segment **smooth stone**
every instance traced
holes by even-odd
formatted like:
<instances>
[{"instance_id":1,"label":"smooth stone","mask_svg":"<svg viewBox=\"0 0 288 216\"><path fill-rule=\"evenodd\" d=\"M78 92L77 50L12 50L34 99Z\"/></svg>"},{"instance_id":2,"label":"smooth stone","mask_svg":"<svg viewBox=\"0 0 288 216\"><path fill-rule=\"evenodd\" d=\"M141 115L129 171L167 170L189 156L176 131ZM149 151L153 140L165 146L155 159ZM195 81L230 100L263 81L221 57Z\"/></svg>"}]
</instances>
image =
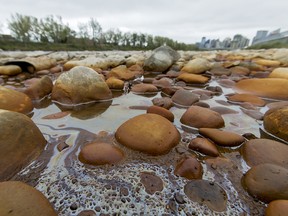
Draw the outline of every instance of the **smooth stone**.
<instances>
[{"instance_id":1,"label":"smooth stone","mask_svg":"<svg viewBox=\"0 0 288 216\"><path fill-rule=\"evenodd\" d=\"M274 200L284 199L288 199L288 169L274 164L264 163L266 164L261 164L254 166L244 175L243 180L243 185L250 195L264 202L270 202Z\"/></svg>"},{"instance_id":2,"label":"smooth stone","mask_svg":"<svg viewBox=\"0 0 288 216\"><path fill-rule=\"evenodd\" d=\"M264 119L263 123L265 130L274 135L286 141L288 141L288 106L284 106L284 107L275 108L268 111L264 114Z\"/></svg>"},{"instance_id":3,"label":"smooth stone","mask_svg":"<svg viewBox=\"0 0 288 216\"><path fill-rule=\"evenodd\" d=\"M0 182L0 215L3 216L44 216L57 216L57 214L48 200L41 192L25 183L18 181L8 181L6 182Z\"/></svg>"},{"instance_id":4,"label":"smooth stone","mask_svg":"<svg viewBox=\"0 0 288 216\"><path fill-rule=\"evenodd\" d=\"M240 108L242 112L251 117L252 118L256 119L257 120L263 120L263 116L264 116L262 112L261 114L261 112L257 110L253 110L249 109L249 110L241 108Z\"/></svg>"},{"instance_id":5,"label":"smooth stone","mask_svg":"<svg viewBox=\"0 0 288 216\"><path fill-rule=\"evenodd\" d=\"M217 107L212 107L210 108L211 110L216 112L220 114L220 115L231 114L238 114L239 112L233 109L227 108L228 107L219 106L215 106Z\"/></svg>"},{"instance_id":6,"label":"smooth stone","mask_svg":"<svg viewBox=\"0 0 288 216\"><path fill-rule=\"evenodd\" d=\"M143 68L145 71L164 72L168 70L180 57L180 55L179 53L168 46L162 46L160 47L159 47L154 50L153 51L150 57L149 57L145 60Z\"/></svg>"},{"instance_id":7,"label":"smooth stone","mask_svg":"<svg viewBox=\"0 0 288 216\"><path fill-rule=\"evenodd\" d=\"M236 94L229 96L226 98L230 101L235 102L248 102L256 106L261 106L259 107L265 106L266 102L264 100L257 96L249 94Z\"/></svg>"},{"instance_id":8,"label":"smooth stone","mask_svg":"<svg viewBox=\"0 0 288 216\"><path fill-rule=\"evenodd\" d=\"M143 114L132 118L122 124L117 130L115 135L116 140L121 144L129 148L149 154L154 155L161 155L167 153L180 142L180 135L178 131L174 125L170 121L163 117L159 115L153 114Z\"/></svg>"},{"instance_id":9,"label":"smooth stone","mask_svg":"<svg viewBox=\"0 0 288 216\"><path fill-rule=\"evenodd\" d=\"M132 86L131 91L135 93L154 93L158 92L158 91L157 87L152 84L139 83L141 84L136 84Z\"/></svg>"},{"instance_id":10,"label":"smooth stone","mask_svg":"<svg viewBox=\"0 0 288 216\"><path fill-rule=\"evenodd\" d=\"M206 108L210 108L210 105L204 102L199 101L199 102L194 103L193 106L198 106Z\"/></svg>"},{"instance_id":11,"label":"smooth stone","mask_svg":"<svg viewBox=\"0 0 288 216\"><path fill-rule=\"evenodd\" d=\"M279 67L281 63L280 62L275 60L261 59L256 59L252 61L259 65L270 67Z\"/></svg>"},{"instance_id":12,"label":"smooth stone","mask_svg":"<svg viewBox=\"0 0 288 216\"><path fill-rule=\"evenodd\" d=\"M152 113L157 114L167 119L172 122L174 121L174 114L170 111L162 107L156 106L151 106L147 109L147 113Z\"/></svg>"},{"instance_id":13,"label":"smooth stone","mask_svg":"<svg viewBox=\"0 0 288 216\"><path fill-rule=\"evenodd\" d=\"M13 76L21 73L22 71L21 67L20 67L16 65L3 65L5 66L0 66L0 75L4 75Z\"/></svg>"},{"instance_id":14,"label":"smooth stone","mask_svg":"<svg viewBox=\"0 0 288 216\"><path fill-rule=\"evenodd\" d=\"M288 79L288 68L286 68L280 67L282 68L277 68L272 71L269 75L269 78L281 78Z\"/></svg>"},{"instance_id":15,"label":"smooth stone","mask_svg":"<svg viewBox=\"0 0 288 216\"><path fill-rule=\"evenodd\" d=\"M178 89L172 97L173 104L174 103L178 105L185 106L190 106L195 103L199 101L199 97L198 95L191 92L187 90L182 89Z\"/></svg>"},{"instance_id":16,"label":"smooth stone","mask_svg":"<svg viewBox=\"0 0 288 216\"><path fill-rule=\"evenodd\" d=\"M261 164L265 163L269 163L274 164L285 167L287 170L288 168L288 145L273 140L267 139L252 139L243 144L241 148L241 152L246 163L251 167Z\"/></svg>"},{"instance_id":17,"label":"smooth stone","mask_svg":"<svg viewBox=\"0 0 288 216\"><path fill-rule=\"evenodd\" d=\"M76 66L69 71L61 74L57 79L53 88L51 99L63 104L73 105L77 105L77 104L95 101L111 99L112 95L111 91L101 75L100 76L97 72L90 68L82 66Z\"/></svg>"},{"instance_id":18,"label":"smooth stone","mask_svg":"<svg viewBox=\"0 0 288 216\"><path fill-rule=\"evenodd\" d=\"M208 128L200 128L199 131L200 134L210 139L211 140L216 144L220 146L227 147L232 147L241 145L245 140L243 136L240 135L233 132L223 131L218 129Z\"/></svg>"},{"instance_id":19,"label":"smooth stone","mask_svg":"<svg viewBox=\"0 0 288 216\"><path fill-rule=\"evenodd\" d=\"M181 72L185 72L195 74L200 74L211 69L211 65L209 61L203 58L197 58L192 60L191 60L186 64L184 66L181 70Z\"/></svg>"},{"instance_id":20,"label":"smooth stone","mask_svg":"<svg viewBox=\"0 0 288 216\"><path fill-rule=\"evenodd\" d=\"M185 82L189 84L204 84L208 82L209 80L209 78L205 76L196 74L184 73L180 74L177 78L177 79Z\"/></svg>"},{"instance_id":21,"label":"smooth stone","mask_svg":"<svg viewBox=\"0 0 288 216\"><path fill-rule=\"evenodd\" d=\"M210 156L215 157L219 156L219 153L217 148L216 145L207 139L205 138L195 138L191 140L188 146L189 149L200 152L201 153Z\"/></svg>"},{"instance_id":22,"label":"smooth stone","mask_svg":"<svg viewBox=\"0 0 288 216\"><path fill-rule=\"evenodd\" d=\"M288 100L288 81L287 79L275 78L264 78L260 79L245 79L240 81L235 84L234 89L236 92L241 93L248 93L258 96L266 98L276 99L283 100Z\"/></svg>"},{"instance_id":23,"label":"smooth stone","mask_svg":"<svg viewBox=\"0 0 288 216\"><path fill-rule=\"evenodd\" d=\"M265 216L287 216L288 208L288 200L275 200L271 202L270 202L265 210Z\"/></svg>"},{"instance_id":24,"label":"smooth stone","mask_svg":"<svg viewBox=\"0 0 288 216\"><path fill-rule=\"evenodd\" d=\"M124 87L124 81L120 79L113 77L111 77L107 79L106 82L109 88L112 89L121 89L121 91Z\"/></svg>"},{"instance_id":25,"label":"smooth stone","mask_svg":"<svg viewBox=\"0 0 288 216\"><path fill-rule=\"evenodd\" d=\"M173 82L173 80L166 77L162 78L160 80L156 80L156 78L152 83L152 84L159 88L166 88L172 86Z\"/></svg>"},{"instance_id":26,"label":"smooth stone","mask_svg":"<svg viewBox=\"0 0 288 216\"><path fill-rule=\"evenodd\" d=\"M177 91L184 88L180 87L181 86L171 86L173 87L162 88L161 90L163 94L164 92L164 94L172 97L176 92Z\"/></svg>"},{"instance_id":27,"label":"smooth stone","mask_svg":"<svg viewBox=\"0 0 288 216\"><path fill-rule=\"evenodd\" d=\"M164 98L156 98L152 99L152 101L153 105L157 106L162 107L168 110L173 106L173 102L171 98L167 97L162 97Z\"/></svg>"},{"instance_id":28,"label":"smooth stone","mask_svg":"<svg viewBox=\"0 0 288 216\"><path fill-rule=\"evenodd\" d=\"M229 76L231 75L231 71L230 70L223 67L215 67L217 68L212 68L214 69L210 70L210 74L211 73L215 76L220 76L224 75Z\"/></svg>"},{"instance_id":29,"label":"smooth stone","mask_svg":"<svg viewBox=\"0 0 288 216\"><path fill-rule=\"evenodd\" d=\"M241 75L245 76L249 75L250 71L248 68L240 66L236 66L228 69L231 71L231 75Z\"/></svg>"},{"instance_id":30,"label":"smooth stone","mask_svg":"<svg viewBox=\"0 0 288 216\"><path fill-rule=\"evenodd\" d=\"M203 169L201 163L196 159L198 158L194 157L189 156L189 157L182 158L177 164L175 168L174 174L178 176L180 176L190 180L193 179L201 179L203 174Z\"/></svg>"},{"instance_id":31,"label":"smooth stone","mask_svg":"<svg viewBox=\"0 0 288 216\"><path fill-rule=\"evenodd\" d=\"M44 149L46 141L41 132L31 119L25 115L20 113L4 110L0 110L0 126L1 130L0 137L0 181L9 179L18 172L24 167L39 156Z\"/></svg>"},{"instance_id":32,"label":"smooth stone","mask_svg":"<svg viewBox=\"0 0 288 216\"><path fill-rule=\"evenodd\" d=\"M220 128L225 126L225 124L224 120L219 113L215 112L208 108L205 108L197 106L191 106L182 116L180 120L182 124L197 128Z\"/></svg>"},{"instance_id":33,"label":"smooth stone","mask_svg":"<svg viewBox=\"0 0 288 216\"><path fill-rule=\"evenodd\" d=\"M21 92L19 92L15 90L0 86L0 109L1 109L18 112L20 113L27 114L31 112L34 108L31 100L27 95Z\"/></svg>"},{"instance_id":34,"label":"smooth stone","mask_svg":"<svg viewBox=\"0 0 288 216\"><path fill-rule=\"evenodd\" d=\"M49 76L44 76L41 78L33 78L29 80L25 80L27 81L24 83L28 84L28 87L22 92L29 96L32 100L38 100L43 98L51 93L53 88L53 83Z\"/></svg>"},{"instance_id":35,"label":"smooth stone","mask_svg":"<svg viewBox=\"0 0 288 216\"><path fill-rule=\"evenodd\" d=\"M272 102L267 104L266 106L270 109L280 107L288 106L288 101L282 101L278 102Z\"/></svg>"},{"instance_id":36,"label":"smooth stone","mask_svg":"<svg viewBox=\"0 0 288 216\"><path fill-rule=\"evenodd\" d=\"M78 157L81 162L86 164L95 165L115 164L124 159L124 154L122 150L116 146L113 145L108 143L103 143L99 142L101 143L91 143L84 146L81 150Z\"/></svg>"},{"instance_id":37,"label":"smooth stone","mask_svg":"<svg viewBox=\"0 0 288 216\"><path fill-rule=\"evenodd\" d=\"M201 204L205 204L208 208L214 211L219 212L225 211L227 207L227 200L228 198L226 193L217 183L206 181L208 180L192 180L187 183L184 187L184 192L188 197L188 198L194 202L197 202Z\"/></svg>"},{"instance_id":38,"label":"smooth stone","mask_svg":"<svg viewBox=\"0 0 288 216\"><path fill-rule=\"evenodd\" d=\"M132 71L127 68L126 65L121 65L119 66L115 68L114 68L109 72L107 77L109 78L111 77L115 77L115 78L127 81L129 80L133 80L136 76L141 74L141 72L137 71Z\"/></svg>"},{"instance_id":39,"label":"smooth stone","mask_svg":"<svg viewBox=\"0 0 288 216\"><path fill-rule=\"evenodd\" d=\"M162 179L156 175L154 174L156 173L148 172L141 172L140 175L140 181L143 185L145 189L146 193L152 195L158 191L161 192L163 189L164 188Z\"/></svg>"},{"instance_id":40,"label":"smooth stone","mask_svg":"<svg viewBox=\"0 0 288 216\"><path fill-rule=\"evenodd\" d=\"M221 80L217 80L218 84L223 87L230 88L234 87L236 83L235 81L228 79L219 79Z\"/></svg>"}]
</instances>

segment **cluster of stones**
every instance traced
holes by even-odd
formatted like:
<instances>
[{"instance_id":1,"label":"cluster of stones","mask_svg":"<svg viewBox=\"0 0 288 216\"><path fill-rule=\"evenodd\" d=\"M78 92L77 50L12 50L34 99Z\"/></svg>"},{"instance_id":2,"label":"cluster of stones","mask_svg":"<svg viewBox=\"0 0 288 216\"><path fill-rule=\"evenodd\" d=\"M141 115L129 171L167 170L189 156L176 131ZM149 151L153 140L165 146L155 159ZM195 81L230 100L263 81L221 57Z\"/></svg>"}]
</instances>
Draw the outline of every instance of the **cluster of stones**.
<instances>
[{"instance_id":1,"label":"cluster of stones","mask_svg":"<svg viewBox=\"0 0 288 216\"><path fill-rule=\"evenodd\" d=\"M59 62L47 57L35 58L25 58L18 61L11 61L0 67L1 81L4 86L0 86L0 181L0 215L41 215L56 215L55 211L43 195L36 190L20 182L4 181L9 179L41 154L46 145L46 141L38 128L28 116L33 111L35 102L49 96L56 103L70 107L88 103L112 100L114 90L131 91L136 94L155 94L161 90L163 97L152 99L153 106L148 107L146 113L134 117L122 123L115 133L116 143L94 142L81 147L78 157L82 163L92 165L116 164L124 160L126 154L121 150L122 146L154 156L167 154L181 142L181 135L174 124L175 116L169 109L174 106L186 110L179 120L186 127L198 130L197 137L189 141L186 153L175 163L174 174L189 180L184 189L185 194L193 201L206 204L211 210L220 212L226 210L227 196L224 190L217 184L202 180L203 168L197 155L204 155L210 157L221 157L220 148L240 147L243 157L250 169L247 173L243 174L243 185L249 194L264 202L269 203L266 214L271 215L276 212L287 212L288 204L288 146L282 142L288 142L288 103L270 103L271 108L263 115L258 109L268 104L269 100L288 100L288 60L282 52L268 53L257 56L249 54L238 55L224 52L212 55L207 53L191 56L185 53L181 55L167 46L162 46L153 51L149 57L145 58L131 56L124 59L118 59L89 57L84 59ZM204 100L223 93L221 88L207 85L213 77L224 88L231 88L236 93L227 95L227 102L240 105L243 112L258 120L263 120L264 130L280 139L276 142L269 139L253 139L248 141L244 136L225 130L225 122L222 115L233 111L210 106ZM21 87L7 85L11 77L21 81ZM157 78L145 78L149 72L158 73ZM36 203L38 208L31 209L30 205ZM26 193L33 194L29 200ZM189 150L198 154L188 154ZM19 213L23 207L25 211ZM20 190L19 194L14 192Z\"/></svg>"}]
</instances>

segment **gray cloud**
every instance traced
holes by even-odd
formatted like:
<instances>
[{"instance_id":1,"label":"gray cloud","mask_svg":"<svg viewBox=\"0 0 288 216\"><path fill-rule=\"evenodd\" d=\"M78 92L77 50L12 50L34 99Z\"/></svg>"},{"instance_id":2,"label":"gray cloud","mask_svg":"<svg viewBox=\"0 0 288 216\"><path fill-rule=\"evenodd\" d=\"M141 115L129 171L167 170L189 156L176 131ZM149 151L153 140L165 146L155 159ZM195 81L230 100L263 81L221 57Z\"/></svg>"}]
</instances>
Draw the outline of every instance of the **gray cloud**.
<instances>
[{"instance_id":1,"label":"gray cloud","mask_svg":"<svg viewBox=\"0 0 288 216\"><path fill-rule=\"evenodd\" d=\"M226 37L231 37L238 33L251 38L255 35L256 31L262 29L273 30L279 28L288 29L286 8L288 8L288 4L287 0L276 0L272 1L254 0L229 1L225 0L173 0L169 1L165 0L144 0L140 1L126 0L107 0L103 1L97 0L83 0L79 1L57 0L44 1L40 0L36 1L32 0L2 0L0 10L0 21L2 24L7 22L11 15L17 13L34 16L40 18L51 14L56 15L61 15L64 21L69 23L72 28L76 29L79 22L84 22L88 21L90 17L96 18L100 23L104 29L115 28L120 28L121 30L141 32L170 37L176 40L189 43L200 41L202 36L224 39Z\"/></svg>"}]
</instances>

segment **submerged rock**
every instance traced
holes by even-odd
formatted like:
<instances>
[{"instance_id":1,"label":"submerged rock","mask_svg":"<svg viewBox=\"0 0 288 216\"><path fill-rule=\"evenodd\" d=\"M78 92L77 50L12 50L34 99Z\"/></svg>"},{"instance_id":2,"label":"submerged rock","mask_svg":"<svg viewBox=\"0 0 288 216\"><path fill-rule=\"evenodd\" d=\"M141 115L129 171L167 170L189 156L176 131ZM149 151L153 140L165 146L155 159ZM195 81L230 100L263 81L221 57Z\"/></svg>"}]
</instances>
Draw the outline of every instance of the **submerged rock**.
<instances>
[{"instance_id":1,"label":"submerged rock","mask_svg":"<svg viewBox=\"0 0 288 216\"><path fill-rule=\"evenodd\" d=\"M162 191L164 187L163 186L163 182L161 178L157 176L153 173L149 172L141 172L140 175L141 180L140 181L143 185L145 188L145 190L148 194L153 195L154 193L158 191Z\"/></svg>"},{"instance_id":2,"label":"submerged rock","mask_svg":"<svg viewBox=\"0 0 288 216\"><path fill-rule=\"evenodd\" d=\"M186 184L184 188L184 192L188 197L191 200L198 203L207 205L209 209L213 210L214 211L221 212L226 210L227 200L228 198L225 191L216 183L207 181L208 180L192 180Z\"/></svg>"},{"instance_id":3,"label":"submerged rock","mask_svg":"<svg viewBox=\"0 0 288 216\"><path fill-rule=\"evenodd\" d=\"M160 155L168 153L171 149L179 143L180 139L180 135L178 131L174 125L170 121L163 117L159 115L153 114L143 114L130 119L124 123L116 130L115 137L118 142L129 148L149 154L154 155Z\"/></svg>"},{"instance_id":4,"label":"submerged rock","mask_svg":"<svg viewBox=\"0 0 288 216\"><path fill-rule=\"evenodd\" d=\"M58 215L51 205L46 197L39 191L32 187L27 184L23 183L19 181L8 181L6 182L0 182L0 215L7 216L5 215L14 216L54 216Z\"/></svg>"},{"instance_id":5,"label":"submerged rock","mask_svg":"<svg viewBox=\"0 0 288 216\"><path fill-rule=\"evenodd\" d=\"M261 106L259 107L265 106L266 102L262 99L261 98L254 95L248 94L235 94L230 96L229 96L226 98L230 101L235 102L248 102L256 106Z\"/></svg>"},{"instance_id":6,"label":"submerged rock","mask_svg":"<svg viewBox=\"0 0 288 216\"><path fill-rule=\"evenodd\" d=\"M38 157L43 150L46 144L46 141L40 131L30 118L20 113L3 110L0 110L0 126L1 130L0 137L0 180L6 180L10 178L19 171L25 166Z\"/></svg>"},{"instance_id":7,"label":"submerged rock","mask_svg":"<svg viewBox=\"0 0 288 216\"><path fill-rule=\"evenodd\" d=\"M192 179L201 179L203 174L203 169L201 164L197 159L196 157L184 157L186 158L182 158L177 164L175 168L174 174L179 176L184 177L191 180Z\"/></svg>"},{"instance_id":8,"label":"submerged rock","mask_svg":"<svg viewBox=\"0 0 288 216\"><path fill-rule=\"evenodd\" d=\"M65 104L72 105L89 102L101 100L112 99L112 94L108 86L101 75L100 76L97 72L90 68L82 66L77 66L70 70L60 75L57 79L53 88L52 93L52 100Z\"/></svg>"},{"instance_id":9,"label":"submerged rock","mask_svg":"<svg viewBox=\"0 0 288 216\"><path fill-rule=\"evenodd\" d=\"M195 103L199 101L199 97L198 95L191 92L187 90L182 89L178 89L172 97L172 101L177 105L186 106L190 106Z\"/></svg>"}]
</instances>

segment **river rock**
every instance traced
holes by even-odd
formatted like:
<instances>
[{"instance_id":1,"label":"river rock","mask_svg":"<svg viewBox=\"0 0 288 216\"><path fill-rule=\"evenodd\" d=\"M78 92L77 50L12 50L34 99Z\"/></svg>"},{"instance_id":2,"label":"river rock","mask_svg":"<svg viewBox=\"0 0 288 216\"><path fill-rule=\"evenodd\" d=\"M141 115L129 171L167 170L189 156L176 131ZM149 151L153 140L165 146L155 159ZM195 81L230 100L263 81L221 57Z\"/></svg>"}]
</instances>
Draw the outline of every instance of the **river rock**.
<instances>
[{"instance_id":1,"label":"river rock","mask_svg":"<svg viewBox=\"0 0 288 216\"><path fill-rule=\"evenodd\" d=\"M262 97L267 98L283 100L288 100L288 81L287 79L275 78L265 78L259 79L255 78L257 79L245 79L238 82L236 84L234 87L235 91L239 93L246 93L251 94Z\"/></svg>"},{"instance_id":2,"label":"river rock","mask_svg":"<svg viewBox=\"0 0 288 216\"><path fill-rule=\"evenodd\" d=\"M200 134L208 138L214 142L216 144L220 146L227 147L231 147L240 145L245 141L244 137L240 135L233 132L223 131L218 129L208 128L200 128L199 131Z\"/></svg>"},{"instance_id":3,"label":"river rock","mask_svg":"<svg viewBox=\"0 0 288 216\"><path fill-rule=\"evenodd\" d=\"M196 74L184 73L183 73L176 78L179 80L181 80L189 84L204 84L208 82L209 80L209 78L205 76Z\"/></svg>"},{"instance_id":4,"label":"river rock","mask_svg":"<svg viewBox=\"0 0 288 216\"><path fill-rule=\"evenodd\" d=\"M93 165L97 165L114 164L120 161L124 158L124 154L122 150L119 148L111 144L107 143L92 143L85 145L81 150L78 157L81 162L87 164Z\"/></svg>"},{"instance_id":5,"label":"river rock","mask_svg":"<svg viewBox=\"0 0 288 216\"><path fill-rule=\"evenodd\" d=\"M190 106L195 103L199 101L199 97L198 95L191 92L187 90L182 89L178 89L172 97L173 104L174 103L178 105L185 106Z\"/></svg>"},{"instance_id":6,"label":"river rock","mask_svg":"<svg viewBox=\"0 0 288 216\"><path fill-rule=\"evenodd\" d=\"M125 122L118 128L115 134L116 140L120 143L129 148L153 155L160 155L168 153L171 149L179 143L180 139L180 135L178 131L174 125L170 121L163 117L159 115L153 114L141 114L143 115L136 116Z\"/></svg>"},{"instance_id":7,"label":"river rock","mask_svg":"<svg viewBox=\"0 0 288 216\"><path fill-rule=\"evenodd\" d=\"M21 67L20 67L16 65L3 65L5 66L0 66L0 75L6 75L11 76L16 75L21 73L22 71Z\"/></svg>"},{"instance_id":8,"label":"river rock","mask_svg":"<svg viewBox=\"0 0 288 216\"><path fill-rule=\"evenodd\" d=\"M223 67L217 67L213 68L211 71L210 69L210 73L211 73L215 76L220 76L224 75L229 76L231 75L231 71L230 70Z\"/></svg>"},{"instance_id":9,"label":"river rock","mask_svg":"<svg viewBox=\"0 0 288 216\"><path fill-rule=\"evenodd\" d=\"M265 210L265 216L286 216L288 211L288 200L276 200L271 202L270 202Z\"/></svg>"},{"instance_id":10,"label":"river rock","mask_svg":"<svg viewBox=\"0 0 288 216\"><path fill-rule=\"evenodd\" d=\"M266 102L264 100L257 96L249 94L236 94L229 96L226 98L230 101L235 102L248 102L256 106L261 106L259 107L265 106Z\"/></svg>"},{"instance_id":11,"label":"river rock","mask_svg":"<svg viewBox=\"0 0 288 216\"><path fill-rule=\"evenodd\" d=\"M208 180L192 180L187 183L184 188L184 192L187 196L188 198L194 202L198 202L200 204L204 204L208 206L208 208L214 211L221 212L226 210L227 200L228 198L226 193L217 183L206 181Z\"/></svg>"},{"instance_id":12,"label":"river rock","mask_svg":"<svg viewBox=\"0 0 288 216\"><path fill-rule=\"evenodd\" d=\"M210 156L215 157L219 156L219 153L217 148L216 145L207 139L206 138L202 138L198 137L191 140L188 146L189 149L200 152L201 153Z\"/></svg>"},{"instance_id":13,"label":"river rock","mask_svg":"<svg viewBox=\"0 0 288 216\"><path fill-rule=\"evenodd\" d=\"M147 113L152 113L157 114L164 117L165 118L172 122L174 121L174 114L170 111L162 107L158 106L150 106L149 108L148 106Z\"/></svg>"},{"instance_id":14,"label":"river rock","mask_svg":"<svg viewBox=\"0 0 288 216\"><path fill-rule=\"evenodd\" d=\"M276 60L280 62L282 66L288 66L288 49L278 49L274 52L273 56L273 60Z\"/></svg>"},{"instance_id":15,"label":"river rock","mask_svg":"<svg viewBox=\"0 0 288 216\"><path fill-rule=\"evenodd\" d=\"M142 94L147 93L156 93L158 92L158 88L155 86L151 84L140 83L140 84L133 85L131 89L132 92L137 93L141 93L139 94L144 93Z\"/></svg>"},{"instance_id":16,"label":"river rock","mask_svg":"<svg viewBox=\"0 0 288 216\"><path fill-rule=\"evenodd\" d=\"M260 164L267 163L275 164L281 166L282 166L288 169L288 157L287 159L288 151L288 145L275 141L267 139L252 139L247 142L242 146L241 150L244 159L249 166L255 166Z\"/></svg>"},{"instance_id":17,"label":"river rock","mask_svg":"<svg viewBox=\"0 0 288 216\"><path fill-rule=\"evenodd\" d=\"M186 158L182 158L177 164L175 168L174 174L179 176L184 177L191 180L192 179L201 179L203 174L203 169L201 164L197 159L196 157L184 157Z\"/></svg>"},{"instance_id":18,"label":"river rock","mask_svg":"<svg viewBox=\"0 0 288 216\"><path fill-rule=\"evenodd\" d=\"M163 97L161 98L153 98L152 101L153 105L157 106L162 107L168 110L173 106L173 102L171 98L169 97Z\"/></svg>"},{"instance_id":19,"label":"river rock","mask_svg":"<svg viewBox=\"0 0 288 216\"><path fill-rule=\"evenodd\" d=\"M28 87L22 92L29 96L32 100L38 100L43 98L51 93L53 88L53 83L49 76L44 76L41 78L33 78L29 80L26 81L26 84L28 84Z\"/></svg>"},{"instance_id":20,"label":"river rock","mask_svg":"<svg viewBox=\"0 0 288 216\"><path fill-rule=\"evenodd\" d=\"M46 144L46 141L40 131L31 119L25 115L20 113L4 110L0 110L0 126L1 130L0 137L0 180L6 180L10 178L19 171L26 165L38 157L43 150ZM17 133L17 135L14 134Z\"/></svg>"},{"instance_id":21,"label":"river rock","mask_svg":"<svg viewBox=\"0 0 288 216\"><path fill-rule=\"evenodd\" d=\"M285 68L282 67L274 69L269 75L269 78L281 78L288 79L288 68Z\"/></svg>"},{"instance_id":22,"label":"river rock","mask_svg":"<svg viewBox=\"0 0 288 216\"><path fill-rule=\"evenodd\" d=\"M118 89L122 90L124 87L124 81L115 77L111 77L107 79L106 82L109 88L112 89Z\"/></svg>"},{"instance_id":23,"label":"river rock","mask_svg":"<svg viewBox=\"0 0 288 216\"><path fill-rule=\"evenodd\" d=\"M263 123L265 130L274 135L286 141L288 141L288 106L283 106L285 107L280 107L272 109L266 112L264 116L264 121Z\"/></svg>"},{"instance_id":24,"label":"river rock","mask_svg":"<svg viewBox=\"0 0 288 216\"><path fill-rule=\"evenodd\" d=\"M8 110L22 113L26 114L30 113L33 109L34 108L31 100L26 94L10 89L0 86L0 109Z\"/></svg>"},{"instance_id":25,"label":"river rock","mask_svg":"<svg viewBox=\"0 0 288 216\"><path fill-rule=\"evenodd\" d=\"M236 66L229 69L231 71L231 75L241 75L245 76L249 75L250 71L248 68L240 66Z\"/></svg>"},{"instance_id":26,"label":"river rock","mask_svg":"<svg viewBox=\"0 0 288 216\"><path fill-rule=\"evenodd\" d=\"M185 72L195 74L200 74L205 72L206 71L210 70L211 66L210 62L207 60L203 58L195 58L197 59L190 60L181 70L181 72Z\"/></svg>"},{"instance_id":27,"label":"river rock","mask_svg":"<svg viewBox=\"0 0 288 216\"><path fill-rule=\"evenodd\" d=\"M279 61L275 60L259 59L254 60L252 61L259 65L270 67L279 67L281 63Z\"/></svg>"},{"instance_id":28,"label":"river rock","mask_svg":"<svg viewBox=\"0 0 288 216\"><path fill-rule=\"evenodd\" d=\"M224 120L219 113L215 112L208 108L205 108L197 106L191 106L182 116L180 120L182 124L197 128L219 128L224 127L225 123Z\"/></svg>"},{"instance_id":29,"label":"river rock","mask_svg":"<svg viewBox=\"0 0 288 216\"><path fill-rule=\"evenodd\" d=\"M53 208L46 197L39 191L25 183L18 181L9 181L5 182L0 182L0 215L5 216L35 216L56 216L58 215Z\"/></svg>"},{"instance_id":30,"label":"river rock","mask_svg":"<svg viewBox=\"0 0 288 216\"><path fill-rule=\"evenodd\" d=\"M288 169L274 164L264 163L266 164L261 164L254 166L244 175L243 180L243 184L245 188L251 196L255 197L264 202L270 202L274 200L283 199L288 199Z\"/></svg>"},{"instance_id":31,"label":"river rock","mask_svg":"<svg viewBox=\"0 0 288 216\"><path fill-rule=\"evenodd\" d=\"M137 71L132 71L127 68L126 65L121 65L119 66L114 68L109 72L107 77L110 78L110 77L114 77L125 81L129 80L133 80L135 77L136 76L141 74L141 72Z\"/></svg>"},{"instance_id":32,"label":"river rock","mask_svg":"<svg viewBox=\"0 0 288 216\"><path fill-rule=\"evenodd\" d=\"M144 65L143 67L145 71L164 72L168 70L172 65L174 63L180 58L180 54L179 53L168 46L161 46L154 50L149 58L145 60Z\"/></svg>"},{"instance_id":33,"label":"river rock","mask_svg":"<svg viewBox=\"0 0 288 216\"><path fill-rule=\"evenodd\" d=\"M53 88L52 93L52 99L58 102L63 104L74 105L82 103L100 100L106 100L112 98L112 94L108 86L101 75L100 75L95 71L90 68L81 66L77 66L69 71L62 74L58 77Z\"/></svg>"},{"instance_id":34,"label":"river rock","mask_svg":"<svg viewBox=\"0 0 288 216\"><path fill-rule=\"evenodd\" d=\"M151 172L141 172L140 175L140 181L143 185L145 189L146 193L152 195L158 191L162 191L164 187L163 182L163 180L158 176L155 173Z\"/></svg>"}]
</instances>

